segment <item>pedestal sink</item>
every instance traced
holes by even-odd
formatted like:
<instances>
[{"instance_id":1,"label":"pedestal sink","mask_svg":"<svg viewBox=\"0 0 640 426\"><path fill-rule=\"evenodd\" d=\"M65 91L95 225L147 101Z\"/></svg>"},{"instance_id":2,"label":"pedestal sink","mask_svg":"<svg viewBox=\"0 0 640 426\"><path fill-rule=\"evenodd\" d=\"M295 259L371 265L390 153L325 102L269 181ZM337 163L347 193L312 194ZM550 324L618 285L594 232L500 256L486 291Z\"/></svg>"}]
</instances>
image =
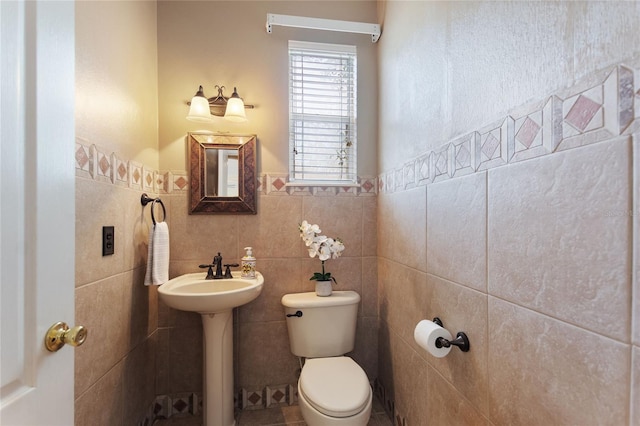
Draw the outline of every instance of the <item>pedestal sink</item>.
<instances>
[{"instance_id":1,"label":"pedestal sink","mask_svg":"<svg viewBox=\"0 0 640 426\"><path fill-rule=\"evenodd\" d=\"M263 275L257 272L255 279L240 278L239 273L233 273L233 279L205 280L206 273L194 273L182 275L167 282L158 288L159 297L170 307L180 310L200 313L203 322L205 371L204 376L204 414L205 426L235 426L234 414L233 387L233 335L232 312L233 308L249 303L261 293L264 281Z\"/></svg>"}]
</instances>

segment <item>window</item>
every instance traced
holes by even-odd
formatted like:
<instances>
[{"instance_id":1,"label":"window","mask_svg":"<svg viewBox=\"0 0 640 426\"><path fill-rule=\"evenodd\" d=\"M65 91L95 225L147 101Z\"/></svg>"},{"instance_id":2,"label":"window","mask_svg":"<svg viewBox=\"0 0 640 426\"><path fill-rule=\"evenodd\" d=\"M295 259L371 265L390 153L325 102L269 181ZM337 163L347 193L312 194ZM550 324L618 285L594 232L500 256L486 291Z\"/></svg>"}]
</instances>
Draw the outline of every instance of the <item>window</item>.
<instances>
[{"instance_id":1,"label":"window","mask_svg":"<svg viewBox=\"0 0 640 426\"><path fill-rule=\"evenodd\" d=\"M356 120L357 100L356 87L357 63L355 46L289 41L289 120L290 172L289 179L291 183L334 183L353 184L357 183L356 141L357 137Z\"/></svg>"}]
</instances>

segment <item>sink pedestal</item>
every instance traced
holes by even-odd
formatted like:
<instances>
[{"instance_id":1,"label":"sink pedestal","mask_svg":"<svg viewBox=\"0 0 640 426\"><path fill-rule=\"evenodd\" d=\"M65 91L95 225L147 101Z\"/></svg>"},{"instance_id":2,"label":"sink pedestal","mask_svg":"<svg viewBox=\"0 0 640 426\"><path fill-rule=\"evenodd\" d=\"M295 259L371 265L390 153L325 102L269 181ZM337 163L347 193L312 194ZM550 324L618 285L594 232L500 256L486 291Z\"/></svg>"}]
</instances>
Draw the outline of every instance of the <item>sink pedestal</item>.
<instances>
[{"instance_id":1,"label":"sink pedestal","mask_svg":"<svg viewBox=\"0 0 640 426\"><path fill-rule=\"evenodd\" d=\"M233 309L251 302L260 295L264 281L263 275L256 271L256 277L251 279L242 278L239 271L234 271L231 278L216 280L207 280L204 273L190 273L174 278L158 287L158 294L161 300L173 309L200 313L203 322L204 384L204 426L234 426L233 343L233 328L232 313Z\"/></svg>"},{"instance_id":2,"label":"sink pedestal","mask_svg":"<svg viewBox=\"0 0 640 426\"><path fill-rule=\"evenodd\" d=\"M204 426L235 426L234 413L233 367L233 331L232 310L219 313L202 314L204 337L204 396Z\"/></svg>"}]
</instances>

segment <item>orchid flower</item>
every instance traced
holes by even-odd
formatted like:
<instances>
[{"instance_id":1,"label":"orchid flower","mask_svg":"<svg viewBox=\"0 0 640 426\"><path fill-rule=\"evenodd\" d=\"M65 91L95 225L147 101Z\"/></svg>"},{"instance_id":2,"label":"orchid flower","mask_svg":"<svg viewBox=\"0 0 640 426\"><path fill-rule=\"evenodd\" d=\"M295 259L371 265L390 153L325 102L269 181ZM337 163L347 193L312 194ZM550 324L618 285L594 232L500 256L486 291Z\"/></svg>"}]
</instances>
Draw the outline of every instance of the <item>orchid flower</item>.
<instances>
[{"instance_id":1,"label":"orchid flower","mask_svg":"<svg viewBox=\"0 0 640 426\"><path fill-rule=\"evenodd\" d=\"M329 272L325 272L324 266L324 262L329 259L335 259L340 257L345 248L343 242L338 238L330 238L324 235L320 235L321 230L317 224L311 224L304 220L299 226L300 237L308 248L308 253L311 258L318 256L321 261L322 267L322 273L317 272L312 276L311 280L317 280L326 281L331 280L336 281Z\"/></svg>"}]
</instances>

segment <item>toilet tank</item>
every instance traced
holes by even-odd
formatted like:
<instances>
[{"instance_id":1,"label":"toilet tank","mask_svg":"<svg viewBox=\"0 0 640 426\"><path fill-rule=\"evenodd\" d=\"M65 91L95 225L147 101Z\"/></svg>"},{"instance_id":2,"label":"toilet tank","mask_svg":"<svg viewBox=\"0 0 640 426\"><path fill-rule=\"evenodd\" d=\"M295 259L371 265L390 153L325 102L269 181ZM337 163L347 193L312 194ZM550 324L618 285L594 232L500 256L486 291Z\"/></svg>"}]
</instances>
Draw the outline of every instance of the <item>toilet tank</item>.
<instances>
[{"instance_id":1,"label":"toilet tank","mask_svg":"<svg viewBox=\"0 0 640 426\"><path fill-rule=\"evenodd\" d=\"M358 307L361 298L359 294L353 291L334 291L329 297L318 297L314 292L287 294L283 296L281 301L285 309L287 327L291 351L296 356L312 358L336 356L340 356L353 350L354 346ZM298 311L302 312L302 316L295 316Z\"/></svg>"}]
</instances>

